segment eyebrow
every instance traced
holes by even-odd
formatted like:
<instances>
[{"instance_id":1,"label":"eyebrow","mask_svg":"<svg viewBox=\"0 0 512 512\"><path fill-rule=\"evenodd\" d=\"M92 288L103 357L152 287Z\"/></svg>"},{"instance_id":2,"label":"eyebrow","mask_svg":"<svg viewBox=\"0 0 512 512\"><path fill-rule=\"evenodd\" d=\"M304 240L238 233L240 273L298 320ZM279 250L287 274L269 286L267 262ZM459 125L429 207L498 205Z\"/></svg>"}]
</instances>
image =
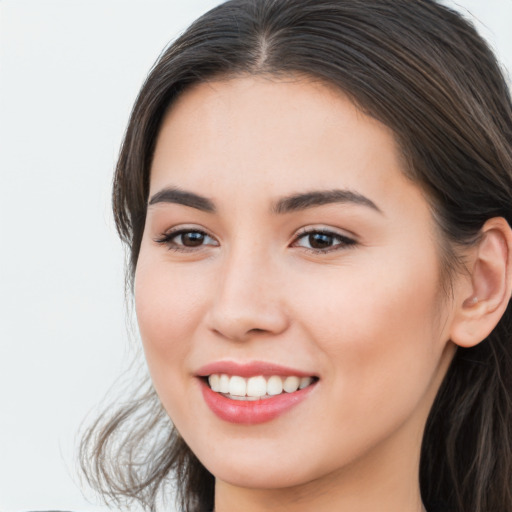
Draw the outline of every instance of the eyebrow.
<instances>
[{"instance_id":1,"label":"eyebrow","mask_svg":"<svg viewBox=\"0 0 512 512\"><path fill-rule=\"evenodd\" d=\"M288 213L328 204L337 203L350 203L368 207L382 214L383 213L374 202L365 196L353 191L344 189L335 189L324 191L314 191L291 195L279 200L273 207L274 212L280 214Z\"/></svg>"},{"instance_id":2,"label":"eyebrow","mask_svg":"<svg viewBox=\"0 0 512 512\"><path fill-rule=\"evenodd\" d=\"M148 203L149 206L161 203L171 203L185 205L209 213L214 213L216 210L215 206L212 200L189 191L185 191L172 187L167 187L154 194L150 199Z\"/></svg>"},{"instance_id":3,"label":"eyebrow","mask_svg":"<svg viewBox=\"0 0 512 512\"><path fill-rule=\"evenodd\" d=\"M380 208L371 200L365 196L353 191L344 189L335 189L323 191L313 191L290 195L279 200L272 206L272 212L276 214L284 214L307 209L328 204L337 203L345 204L350 203L368 207L382 214ZM172 187L166 187L153 195L148 202L149 206L161 203L170 203L179 204L194 208L209 213L216 213L216 208L214 202L209 198L187 191Z\"/></svg>"}]
</instances>

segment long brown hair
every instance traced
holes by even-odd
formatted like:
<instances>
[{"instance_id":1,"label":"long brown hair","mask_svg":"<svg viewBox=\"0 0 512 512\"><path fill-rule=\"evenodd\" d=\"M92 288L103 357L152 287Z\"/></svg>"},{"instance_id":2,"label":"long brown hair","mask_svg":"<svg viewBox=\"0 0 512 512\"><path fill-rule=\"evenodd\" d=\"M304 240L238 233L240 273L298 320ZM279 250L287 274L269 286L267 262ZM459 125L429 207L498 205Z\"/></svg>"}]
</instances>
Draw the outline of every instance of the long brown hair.
<instances>
[{"instance_id":1,"label":"long brown hair","mask_svg":"<svg viewBox=\"0 0 512 512\"><path fill-rule=\"evenodd\" d=\"M119 234L130 250L129 277L135 272L145 220L151 162L157 134L165 111L178 95L192 84L221 77L249 74L290 75L303 74L333 85L347 93L360 108L392 129L408 164L407 175L426 191L445 243L444 265L447 279L458 269L455 247L472 242L487 219L501 215L512 224L512 105L507 85L491 51L467 19L432 0L231 0L211 10L197 21L163 53L151 71L135 103L121 151L114 180L113 207ZM497 327L485 341L470 349L458 349L429 416L423 441L420 470L421 494L427 507L440 500L453 512L512 512L512 311L510 305ZM134 498L148 510L155 510L159 495L174 486L183 511L200 511L213 509L214 479L176 433L148 383L133 400L103 414L87 432L81 445L81 461L89 482L117 504Z\"/></svg>"}]
</instances>

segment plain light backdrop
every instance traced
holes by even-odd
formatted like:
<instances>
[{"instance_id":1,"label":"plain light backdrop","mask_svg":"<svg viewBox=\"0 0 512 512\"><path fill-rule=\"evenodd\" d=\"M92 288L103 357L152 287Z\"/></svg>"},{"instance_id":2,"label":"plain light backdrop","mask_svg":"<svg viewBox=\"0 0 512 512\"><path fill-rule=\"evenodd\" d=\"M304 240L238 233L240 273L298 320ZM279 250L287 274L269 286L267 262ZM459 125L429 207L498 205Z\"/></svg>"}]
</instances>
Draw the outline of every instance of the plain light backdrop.
<instances>
[{"instance_id":1,"label":"plain light backdrop","mask_svg":"<svg viewBox=\"0 0 512 512\"><path fill-rule=\"evenodd\" d=\"M75 436L84 417L91 412L131 360L138 340L129 334L123 288L124 255L114 230L110 207L110 188L113 168L132 103L148 71L163 48L203 12L217 4L219 0L0 0L0 423L0 512L53 509L100 512L108 510L82 497L75 469ZM459 8L474 19L481 33L489 40L504 65L512 72L512 0L459 0Z\"/></svg>"}]
</instances>

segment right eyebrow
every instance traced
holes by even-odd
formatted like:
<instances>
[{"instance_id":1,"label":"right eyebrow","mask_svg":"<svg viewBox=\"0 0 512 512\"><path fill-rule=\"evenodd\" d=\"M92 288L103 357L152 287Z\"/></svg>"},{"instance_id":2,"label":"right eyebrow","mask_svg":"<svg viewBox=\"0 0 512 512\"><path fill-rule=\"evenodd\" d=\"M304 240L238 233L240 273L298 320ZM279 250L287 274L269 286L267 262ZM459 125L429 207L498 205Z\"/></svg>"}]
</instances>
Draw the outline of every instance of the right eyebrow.
<instances>
[{"instance_id":1,"label":"right eyebrow","mask_svg":"<svg viewBox=\"0 0 512 512\"><path fill-rule=\"evenodd\" d=\"M285 197L279 200L273 207L273 211L278 214L281 214L304 210L310 208L328 204L337 203L345 204L350 203L367 207L372 209L382 214L380 208L371 200L365 196L354 191L345 189L335 189L333 190L322 190L306 192Z\"/></svg>"},{"instance_id":2,"label":"right eyebrow","mask_svg":"<svg viewBox=\"0 0 512 512\"><path fill-rule=\"evenodd\" d=\"M148 202L148 207L160 203L170 203L179 204L197 209L209 213L214 213L216 210L215 206L212 200L206 197L191 192L185 191L172 187L166 187L155 193Z\"/></svg>"}]
</instances>

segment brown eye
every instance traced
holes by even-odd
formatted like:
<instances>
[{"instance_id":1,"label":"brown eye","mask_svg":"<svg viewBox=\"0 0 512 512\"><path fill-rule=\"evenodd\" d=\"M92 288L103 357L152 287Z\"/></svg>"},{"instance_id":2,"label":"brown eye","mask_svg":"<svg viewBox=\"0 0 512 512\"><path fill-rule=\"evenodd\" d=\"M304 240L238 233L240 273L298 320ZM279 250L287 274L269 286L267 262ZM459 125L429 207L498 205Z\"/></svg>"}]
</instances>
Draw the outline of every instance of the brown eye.
<instances>
[{"instance_id":1,"label":"brown eye","mask_svg":"<svg viewBox=\"0 0 512 512\"><path fill-rule=\"evenodd\" d=\"M177 239L181 238L181 245L188 247L195 247L199 246L203 244L205 240L205 234L201 232L195 231L189 231L191 232L186 232L176 237Z\"/></svg>"},{"instance_id":2,"label":"brown eye","mask_svg":"<svg viewBox=\"0 0 512 512\"><path fill-rule=\"evenodd\" d=\"M353 239L338 233L325 230L311 230L302 233L292 245L296 247L301 247L308 250L319 253L325 253L346 248L352 246L356 245L357 242Z\"/></svg>"},{"instance_id":3,"label":"brown eye","mask_svg":"<svg viewBox=\"0 0 512 512\"><path fill-rule=\"evenodd\" d=\"M325 249L331 247L334 243L334 236L329 234L321 233L312 233L308 235L308 241L311 248L316 249Z\"/></svg>"},{"instance_id":4,"label":"brown eye","mask_svg":"<svg viewBox=\"0 0 512 512\"><path fill-rule=\"evenodd\" d=\"M163 235L162 237L154 240L159 244L166 245L169 249L179 251L184 251L196 249L199 249L203 246L218 246L219 244L216 240L205 232L199 230L187 229L182 229Z\"/></svg>"}]
</instances>

